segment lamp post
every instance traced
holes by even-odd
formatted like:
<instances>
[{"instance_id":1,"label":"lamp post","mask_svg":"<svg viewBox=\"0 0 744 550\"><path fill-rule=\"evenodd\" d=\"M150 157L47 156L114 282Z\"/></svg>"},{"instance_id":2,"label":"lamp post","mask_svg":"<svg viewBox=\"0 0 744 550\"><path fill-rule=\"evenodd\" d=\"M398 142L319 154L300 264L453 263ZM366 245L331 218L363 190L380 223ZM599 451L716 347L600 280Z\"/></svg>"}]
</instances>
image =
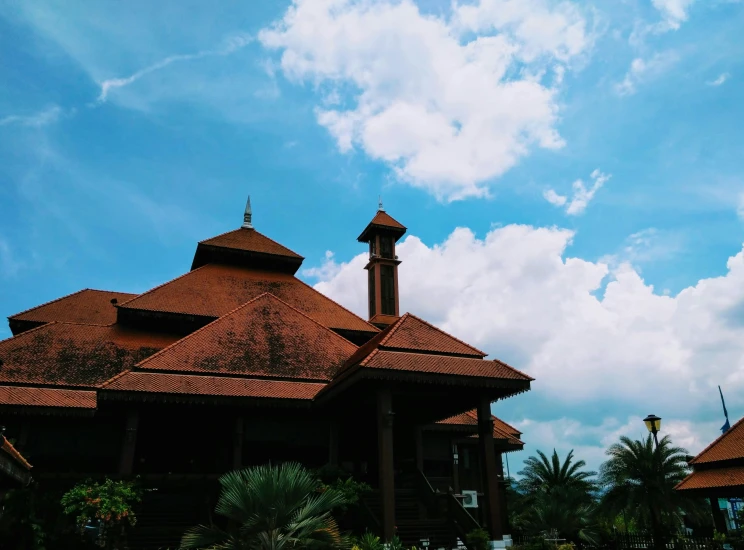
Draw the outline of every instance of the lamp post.
<instances>
[{"instance_id":1,"label":"lamp post","mask_svg":"<svg viewBox=\"0 0 744 550\"><path fill-rule=\"evenodd\" d=\"M658 447L658 439L657 434L660 430L661 424L661 418L653 414L649 414L644 420L644 422L649 432L653 434L654 440L657 449Z\"/></svg>"}]
</instances>

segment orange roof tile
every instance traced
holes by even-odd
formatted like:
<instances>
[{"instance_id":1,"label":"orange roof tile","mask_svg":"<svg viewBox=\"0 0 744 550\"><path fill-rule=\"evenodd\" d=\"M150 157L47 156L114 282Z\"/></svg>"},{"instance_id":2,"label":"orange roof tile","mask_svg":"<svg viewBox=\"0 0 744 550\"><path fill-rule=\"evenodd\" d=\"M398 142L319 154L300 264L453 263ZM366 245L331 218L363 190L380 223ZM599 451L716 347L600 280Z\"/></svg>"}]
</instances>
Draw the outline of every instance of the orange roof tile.
<instances>
[{"instance_id":1,"label":"orange roof tile","mask_svg":"<svg viewBox=\"0 0 744 550\"><path fill-rule=\"evenodd\" d=\"M533 380L526 375L501 362L484 360L479 358L457 357L416 353L375 350L370 356L359 364L365 368L433 373L459 376L530 381Z\"/></svg>"},{"instance_id":2,"label":"orange roof tile","mask_svg":"<svg viewBox=\"0 0 744 550\"><path fill-rule=\"evenodd\" d=\"M162 334L141 332L114 325L110 326L88 325L52 322L0 342L0 382L36 384L52 384L64 386L92 386L106 380L175 341L178 337Z\"/></svg>"},{"instance_id":3,"label":"orange roof tile","mask_svg":"<svg viewBox=\"0 0 744 550\"><path fill-rule=\"evenodd\" d=\"M520 431L508 424L499 418L494 416L493 418L496 426L503 432L513 436L517 438L523 434Z\"/></svg>"},{"instance_id":4,"label":"orange roof tile","mask_svg":"<svg viewBox=\"0 0 744 550\"><path fill-rule=\"evenodd\" d=\"M0 435L0 449L9 455L26 470L31 470L32 466L13 446L3 435Z\"/></svg>"},{"instance_id":5,"label":"orange roof tile","mask_svg":"<svg viewBox=\"0 0 744 550\"><path fill-rule=\"evenodd\" d=\"M451 416L436 423L440 425L465 426L469 426L473 427L477 426L477 411L473 410ZM506 440L509 445L517 445L522 446L523 442L518 439L515 435L503 429L502 426L508 426L513 430L510 426L495 416L491 415L494 425L493 432L495 438L501 440Z\"/></svg>"},{"instance_id":6,"label":"orange roof tile","mask_svg":"<svg viewBox=\"0 0 744 550\"><path fill-rule=\"evenodd\" d=\"M91 324L108 325L116 322L116 308L111 301L124 302L136 296L136 294L88 289L84 289L77 292L57 299L9 317L10 320L28 321L44 323L56 321Z\"/></svg>"},{"instance_id":7,"label":"orange roof tile","mask_svg":"<svg viewBox=\"0 0 744 550\"><path fill-rule=\"evenodd\" d=\"M396 240L406 232L406 227L393 218L383 210L378 210L375 216L360 235L357 240L361 242L367 242L369 239L369 233L372 228L377 227L392 230L397 233Z\"/></svg>"},{"instance_id":8,"label":"orange roof tile","mask_svg":"<svg viewBox=\"0 0 744 550\"><path fill-rule=\"evenodd\" d=\"M188 371L303 379L330 380L346 359L358 347L271 294L265 293L141 362L137 368L149 370Z\"/></svg>"},{"instance_id":9,"label":"orange roof tile","mask_svg":"<svg viewBox=\"0 0 744 550\"><path fill-rule=\"evenodd\" d=\"M129 371L110 380L101 386L101 390L204 396L246 397L280 399L310 400L324 387L324 383L300 382L293 382L278 380L265 380L219 376L193 375Z\"/></svg>"},{"instance_id":10,"label":"orange roof tile","mask_svg":"<svg viewBox=\"0 0 744 550\"><path fill-rule=\"evenodd\" d=\"M185 314L217 318L227 313L264 293L269 292L326 327L336 329L377 333L378 329L290 274L262 271L226 265L208 264L140 295L120 306L124 308Z\"/></svg>"},{"instance_id":11,"label":"orange roof tile","mask_svg":"<svg viewBox=\"0 0 744 550\"><path fill-rule=\"evenodd\" d=\"M254 229L240 228L235 230L222 234L200 242L201 244L224 248L274 255L285 256L298 259L303 259L303 257L273 240L265 236Z\"/></svg>"},{"instance_id":12,"label":"orange roof tile","mask_svg":"<svg viewBox=\"0 0 744 550\"><path fill-rule=\"evenodd\" d=\"M736 467L719 468L694 472L689 475L674 488L678 490L710 489L741 486L739 487L744 487L744 466L734 466Z\"/></svg>"},{"instance_id":13,"label":"orange roof tile","mask_svg":"<svg viewBox=\"0 0 744 550\"><path fill-rule=\"evenodd\" d=\"M425 321L407 312L398 322L394 324L394 328L380 341L379 347L384 348L452 354L485 357L487 354L471 346L439 329Z\"/></svg>"},{"instance_id":14,"label":"orange roof tile","mask_svg":"<svg viewBox=\"0 0 744 550\"><path fill-rule=\"evenodd\" d=\"M737 422L726 432L720 436L693 459L690 464L698 464L722 461L740 458L744 458L744 417Z\"/></svg>"},{"instance_id":15,"label":"orange roof tile","mask_svg":"<svg viewBox=\"0 0 744 550\"><path fill-rule=\"evenodd\" d=\"M64 408L96 409L97 404L96 391L16 386L0 386L0 405L7 406L41 407Z\"/></svg>"}]
</instances>

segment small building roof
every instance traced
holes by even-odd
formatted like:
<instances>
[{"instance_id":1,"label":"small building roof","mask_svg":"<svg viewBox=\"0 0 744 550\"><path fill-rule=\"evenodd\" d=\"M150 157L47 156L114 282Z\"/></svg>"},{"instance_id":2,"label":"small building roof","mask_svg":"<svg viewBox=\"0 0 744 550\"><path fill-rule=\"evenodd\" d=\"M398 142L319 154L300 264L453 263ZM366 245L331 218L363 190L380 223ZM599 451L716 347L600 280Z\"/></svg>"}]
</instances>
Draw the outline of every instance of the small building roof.
<instances>
[{"instance_id":1,"label":"small building roof","mask_svg":"<svg viewBox=\"0 0 744 550\"><path fill-rule=\"evenodd\" d=\"M375 230L380 230L388 232L394 235L396 242L406 231L407 228L393 218L383 210L378 210L371 222L370 222L359 236L357 240L360 242L369 242L371 236Z\"/></svg>"},{"instance_id":2,"label":"small building roof","mask_svg":"<svg viewBox=\"0 0 744 550\"><path fill-rule=\"evenodd\" d=\"M524 444L517 436L522 434L502 420L493 415L490 416L493 422L493 432L494 438L501 441L513 450L521 450ZM436 423L437 426L451 426L458 427L460 426L473 428L477 427L477 410L470 410L444 419Z\"/></svg>"},{"instance_id":3,"label":"small building roof","mask_svg":"<svg viewBox=\"0 0 744 550\"><path fill-rule=\"evenodd\" d=\"M96 410L97 405L97 396L95 391L70 389L21 386L0 386L0 406L63 409Z\"/></svg>"},{"instance_id":4,"label":"small building roof","mask_svg":"<svg viewBox=\"0 0 744 550\"><path fill-rule=\"evenodd\" d=\"M135 294L102 290L84 289L8 317L12 328L16 334L36 325L57 321L63 322L104 325L115 323L117 314L115 303L125 302L136 296Z\"/></svg>"},{"instance_id":5,"label":"small building roof","mask_svg":"<svg viewBox=\"0 0 744 550\"><path fill-rule=\"evenodd\" d=\"M357 349L355 345L270 293L265 293L243 305L141 362L136 367L143 370L194 372L329 381L347 358Z\"/></svg>"},{"instance_id":6,"label":"small building roof","mask_svg":"<svg viewBox=\"0 0 744 550\"><path fill-rule=\"evenodd\" d=\"M744 487L744 466L735 466L731 467L719 468L707 470L695 471L682 480L675 488L678 490L705 490L724 489L734 487Z\"/></svg>"},{"instance_id":7,"label":"small building roof","mask_svg":"<svg viewBox=\"0 0 744 550\"><path fill-rule=\"evenodd\" d=\"M744 458L744 419L743 417L696 456L690 463L696 465L708 463L725 461Z\"/></svg>"},{"instance_id":8,"label":"small building roof","mask_svg":"<svg viewBox=\"0 0 744 550\"><path fill-rule=\"evenodd\" d=\"M19 451L17 451L7 438L4 437L4 435L0 434L0 450L9 456L25 470L31 470L32 467L30 463L23 457Z\"/></svg>"},{"instance_id":9,"label":"small building roof","mask_svg":"<svg viewBox=\"0 0 744 550\"><path fill-rule=\"evenodd\" d=\"M290 274L250 269L238 266L207 264L140 295L119 306L124 309L162 312L218 318L264 293L270 293L328 328L371 333L380 332L377 328Z\"/></svg>"}]
</instances>

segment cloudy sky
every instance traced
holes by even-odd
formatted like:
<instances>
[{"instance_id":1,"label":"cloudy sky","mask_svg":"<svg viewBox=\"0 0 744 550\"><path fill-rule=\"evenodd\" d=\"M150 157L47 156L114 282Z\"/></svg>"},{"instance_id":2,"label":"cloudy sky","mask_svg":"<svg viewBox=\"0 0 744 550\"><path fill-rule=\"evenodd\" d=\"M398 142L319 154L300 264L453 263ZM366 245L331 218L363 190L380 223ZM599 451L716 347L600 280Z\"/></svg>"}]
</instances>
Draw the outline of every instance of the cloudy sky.
<instances>
[{"instance_id":1,"label":"cloudy sky","mask_svg":"<svg viewBox=\"0 0 744 550\"><path fill-rule=\"evenodd\" d=\"M624 0L599 2L538 0L297 0L293 2L192 2L62 3L41 1L0 3L0 315L5 316L84 287L140 292L188 270L196 241L239 226L246 195L252 195L256 228L307 257L301 276L358 313L365 316L364 248L355 241L382 196L387 210L410 229L399 247L402 306L537 378L531 393L494 405L495 413L523 428L529 450L572 449L595 467L618 434L643 435L642 417L651 412L664 417L664 431L695 453L716 436L723 421L716 385L722 385L733 422L744 414L744 112L744 2L733 0Z\"/></svg>"}]
</instances>

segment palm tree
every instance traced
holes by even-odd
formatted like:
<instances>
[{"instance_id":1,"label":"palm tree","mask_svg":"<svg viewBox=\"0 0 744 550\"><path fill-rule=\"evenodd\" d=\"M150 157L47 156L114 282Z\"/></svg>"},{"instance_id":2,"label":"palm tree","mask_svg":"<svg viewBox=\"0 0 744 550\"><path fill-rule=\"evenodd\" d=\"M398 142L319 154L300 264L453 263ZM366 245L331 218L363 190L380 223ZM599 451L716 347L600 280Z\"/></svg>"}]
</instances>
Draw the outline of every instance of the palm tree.
<instances>
[{"instance_id":1,"label":"palm tree","mask_svg":"<svg viewBox=\"0 0 744 550\"><path fill-rule=\"evenodd\" d=\"M543 491L549 493L557 487L574 487L589 491L593 488L593 484L589 478L595 476L597 472L580 470L586 466L585 461L581 460L573 462L573 449L569 452L562 464L555 449L550 459L541 451L537 450L538 457L532 456L525 460L526 467L517 474L523 477L518 483L521 490L528 494L537 491Z\"/></svg>"},{"instance_id":2,"label":"palm tree","mask_svg":"<svg viewBox=\"0 0 744 550\"><path fill-rule=\"evenodd\" d=\"M624 436L607 450L606 454L610 457L600 468L600 482L605 491L601 504L603 511L613 517L623 513L650 529L656 548L664 548L663 536L665 531L681 524L681 517L684 512L698 517L701 512L699 503L673 489L689 472L686 459L687 453L685 449L673 446L669 436L664 437L655 449L651 435L645 440L633 440Z\"/></svg>"},{"instance_id":3,"label":"palm tree","mask_svg":"<svg viewBox=\"0 0 744 550\"><path fill-rule=\"evenodd\" d=\"M342 493L332 490L322 490L319 481L306 469L298 463L288 463L278 466L267 465L227 473L220 478L222 490L214 512L230 520L231 531L224 531L214 526L198 526L187 531L182 538L180 549L235 550L286 550L294 548L322 549L339 548L345 543L330 512L346 503Z\"/></svg>"}]
</instances>

